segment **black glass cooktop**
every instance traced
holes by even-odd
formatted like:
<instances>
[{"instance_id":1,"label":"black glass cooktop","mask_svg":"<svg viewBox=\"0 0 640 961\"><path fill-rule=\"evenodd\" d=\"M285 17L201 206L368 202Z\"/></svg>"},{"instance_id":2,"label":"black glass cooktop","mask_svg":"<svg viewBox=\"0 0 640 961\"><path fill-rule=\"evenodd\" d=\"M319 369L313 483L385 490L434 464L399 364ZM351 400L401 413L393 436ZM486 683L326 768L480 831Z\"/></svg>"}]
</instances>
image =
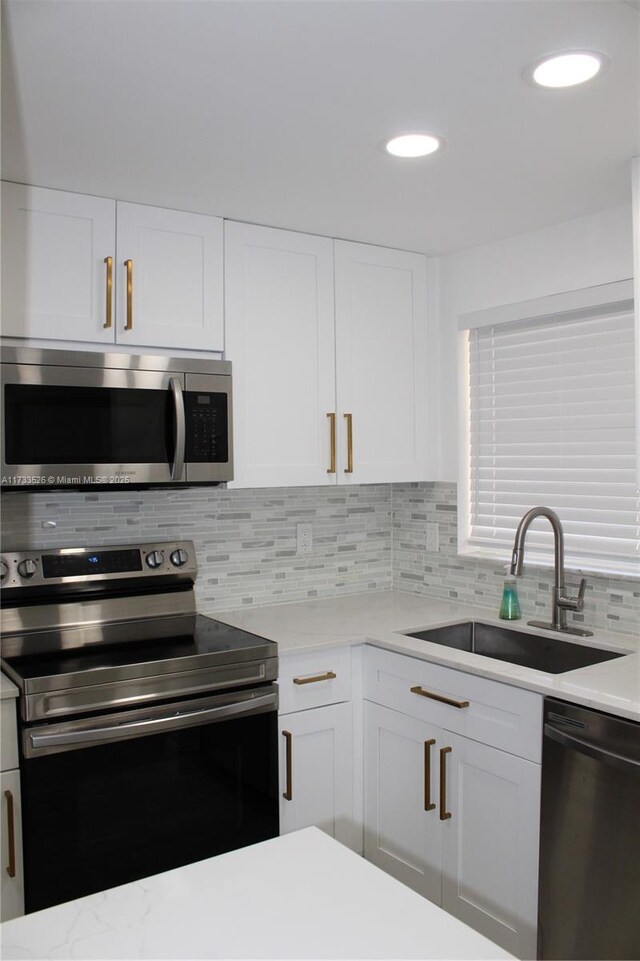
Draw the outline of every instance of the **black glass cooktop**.
<instances>
[{"instance_id":1,"label":"black glass cooktop","mask_svg":"<svg viewBox=\"0 0 640 961\"><path fill-rule=\"evenodd\" d=\"M112 627L121 636L117 642L102 643L7 658L4 662L22 679L60 676L123 666L175 663L172 667L176 671L192 669L199 661L227 663L276 656L278 647L274 642L202 615L188 615L175 618L141 621ZM74 631L66 631L67 638L73 635ZM150 640L149 632L158 632ZM168 630L170 636L161 636Z\"/></svg>"}]
</instances>

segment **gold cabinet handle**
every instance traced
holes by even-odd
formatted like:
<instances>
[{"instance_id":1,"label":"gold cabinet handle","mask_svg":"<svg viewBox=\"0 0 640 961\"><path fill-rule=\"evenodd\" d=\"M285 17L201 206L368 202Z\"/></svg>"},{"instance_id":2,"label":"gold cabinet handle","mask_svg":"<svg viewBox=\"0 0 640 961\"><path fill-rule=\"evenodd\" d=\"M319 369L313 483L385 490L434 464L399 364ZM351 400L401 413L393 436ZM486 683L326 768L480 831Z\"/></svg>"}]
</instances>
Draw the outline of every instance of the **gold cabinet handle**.
<instances>
[{"instance_id":1,"label":"gold cabinet handle","mask_svg":"<svg viewBox=\"0 0 640 961\"><path fill-rule=\"evenodd\" d=\"M344 417L347 423L347 466L343 472L349 474L353 473L353 418L351 413L344 413Z\"/></svg>"},{"instance_id":2,"label":"gold cabinet handle","mask_svg":"<svg viewBox=\"0 0 640 961\"><path fill-rule=\"evenodd\" d=\"M338 676L333 671L329 671L321 675L301 678L293 678L293 683L297 685L302 685L334 679Z\"/></svg>"},{"instance_id":3,"label":"gold cabinet handle","mask_svg":"<svg viewBox=\"0 0 640 961\"><path fill-rule=\"evenodd\" d=\"M8 852L9 862L6 869L7 873L10 878L14 878L16 873L15 833L14 804L12 792L5 789L4 794L7 804L8 847Z\"/></svg>"},{"instance_id":4,"label":"gold cabinet handle","mask_svg":"<svg viewBox=\"0 0 640 961\"><path fill-rule=\"evenodd\" d=\"M285 777L286 781L285 786L285 790L282 795L285 800L292 800L292 736L290 732L283 730L282 733L285 740Z\"/></svg>"},{"instance_id":5,"label":"gold cabinet handle","mask_svg":"<svg viewBox=\"0 0 640 961\"><path fill-rule=\"evenodd\" d=\"M330 423L330 466L327 470L328 474L336 474L336 413L326 413Z\"/></svg>"},{"instance_id":6,"label":"gold cabinet handle","mask_svg":"<svg viewBox=\"0 0 640 961\"><path fill-rule=\"evenodd\" d=\"M471 703L468 701L457 701L448 697L424 690L420 685L409 688L411 692L430 699L461 709L469 707Z\"/></svg>"},{"instance_id":7,"label":"gold cabinet handle","mask_svg":"<svg viewBox=\"0 0 640 961\"><path fill-rule=\"evenodd\" d=\"M106 265L106 317L103 326L104 329L109 329L112 325L112 305L113 283L113 259L110 255L104 258L104 262Z\"/></svg>"},{"instance_id":8,"label":"gold cabinet handle","mask_svg":"<svg viewBox=\"0 0 640 961\"><path fill-rule=\"evenodd\" d=\"M436 742L435 738L424 741L424 811L432 811L436 806L435 802L431 802L431 748Z\"/></svg>"},{"instance_id":9,"label":"gold cabinet handle","mask_svg":"<svg viewBox=\"0 0 640 961\"><path fill-rule=\"evenodd\" d=\"M447 805L446 798L446 755L452 751L452 747L445 747L440 749L440 783L439 806L439 816L440 820L446 820L451 818L452 814L446 810Z\"/></svg>"},{"instance_id":10,"label":"gold cabinet handle","mask_svg":"<svg viewBox=\"0 0 640 961\"><path fill-rule=\"evenodd\" d=\"M133 330L133 261L129 259L124 261L126 269L126 322L124 330L129 331Z\"/></svg>"}]
</instances>

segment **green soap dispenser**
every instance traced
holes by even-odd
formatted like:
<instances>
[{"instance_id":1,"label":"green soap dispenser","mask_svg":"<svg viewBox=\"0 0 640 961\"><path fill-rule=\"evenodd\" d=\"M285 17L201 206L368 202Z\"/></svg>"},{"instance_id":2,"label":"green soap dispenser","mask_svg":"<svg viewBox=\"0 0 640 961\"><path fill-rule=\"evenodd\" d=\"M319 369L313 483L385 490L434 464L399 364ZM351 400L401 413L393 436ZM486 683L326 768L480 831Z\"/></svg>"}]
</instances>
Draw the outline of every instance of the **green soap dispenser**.
<instances>
[{"instance_id":1,"label":"green soap dispenser","mask_svg":"<svg viewBox=\"0 0 640 961\"><path fill-rule=\"evenodd\" d=\"M502 599L499 614L500 619L513 620L521 619L521 613L517 591L516 582L516 577L507 573L504 580Z\"/></svg>"}]
</instances>

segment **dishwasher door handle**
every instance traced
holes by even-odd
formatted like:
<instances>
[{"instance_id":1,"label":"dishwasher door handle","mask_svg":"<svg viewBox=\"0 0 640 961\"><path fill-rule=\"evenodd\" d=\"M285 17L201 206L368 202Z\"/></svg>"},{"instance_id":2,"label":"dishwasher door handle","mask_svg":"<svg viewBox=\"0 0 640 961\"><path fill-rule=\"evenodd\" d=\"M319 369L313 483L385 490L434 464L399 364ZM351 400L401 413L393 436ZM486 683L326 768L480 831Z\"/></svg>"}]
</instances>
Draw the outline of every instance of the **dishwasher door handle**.
<instances>
[{"instance_id":1,"label":"dishwasher door handle","mask_svg":"<svg viewBox=\"0 0 640 961\"><path fill-rule=\"evenodd\" d=\"M561 731L549 724L544 725L544 735L552 740L569 749L575 750L598 761L620 768L636 768L640 770L640 762L626 756L608 750Z\"/></svg>"}]
</instances>

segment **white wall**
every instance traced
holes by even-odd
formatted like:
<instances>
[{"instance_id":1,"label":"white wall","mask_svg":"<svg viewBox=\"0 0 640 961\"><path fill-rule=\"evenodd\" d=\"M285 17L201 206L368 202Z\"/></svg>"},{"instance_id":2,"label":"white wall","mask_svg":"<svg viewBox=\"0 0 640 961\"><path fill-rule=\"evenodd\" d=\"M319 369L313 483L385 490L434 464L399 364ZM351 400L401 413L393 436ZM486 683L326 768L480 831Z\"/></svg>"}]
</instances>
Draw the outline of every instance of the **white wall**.
<instances>
[{"instance_id":1,"label":"white wall","mask_svg":"<svg viewBox=\"0 0 640 961\"><path fill-rule=\"evenodd\" d=\"M438 386L439 428L438 481L458 481L458 315L469 312L629 278L633 276L633 236L631 204L625 204L588 216L569 221L494 243L466 250L437 261L440 293L439 303Z\"/></svg>"},{"instance_id":2,"label":"white wall","mask_svg":"<svg viewBox=\"0 0 640 961\"><path fill-rule=\"evenodd\" d=\"M635 297L636 345L636 370L637 374L636 397L636 423L640 426L640 155L632 160L633 222L633 234ZM640 443L637 443L637 466L639 485L640 487ZM640 20L639 22L639 40L640 38Z\"/></svg>"}]
</instances>

